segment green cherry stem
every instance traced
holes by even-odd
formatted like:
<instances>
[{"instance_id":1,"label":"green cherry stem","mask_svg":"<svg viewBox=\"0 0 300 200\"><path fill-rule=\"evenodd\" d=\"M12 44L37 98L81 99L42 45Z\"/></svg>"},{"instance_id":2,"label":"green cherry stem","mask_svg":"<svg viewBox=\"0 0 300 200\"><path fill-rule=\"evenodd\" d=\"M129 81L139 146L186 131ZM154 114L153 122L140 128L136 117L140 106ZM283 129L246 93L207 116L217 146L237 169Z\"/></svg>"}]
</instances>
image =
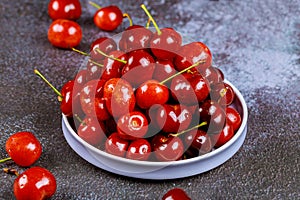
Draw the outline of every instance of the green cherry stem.
<instances>
[{"instance_id":1,"label":"green cherry stem","mask_svg":"<svg viewBox=\"0 0 300 200\"><path fill-rule=\"evenodd\" d=\"M63 98L62 94L46 79L37 69L34 69L34 73L37 75L48 84L55 93L61 98Z\"/></svg>"},{"instance_id":2,"label":"green cherry stem","mask_svg":"<svg viewBox=\"0 0 300 200\"><path fill-rule=\"evenodd\" d=\"M185 133L198 128L203 126L207 125L207 122L203 122L199 124L190 128L175 134L169 134L170 136L177 137Z\"/></svg>"},{"instance_id":3,"label":"green cherry stem","mask_svg":"<svg viewBox=\"0 0 300 200\"><path fill-rule=\"evenodd\" d=\"M95 50L102 55L110 59L118 61L124 64L128 63L127 62L127 61L113 57L114 56L110 56L101 51L99 48L96 48Z\"/></svg>"},{"instance_id":4,"label":"green cherry stem","mask_svg":"<svg viewBox=\"0 0 300 200\"><path fill-rule=\"evenodd\" d=\"M145 26L147 30L148 29L149 29L151 21L151 19L149 17L148 20Z\"/></svg>"},{"instance_id":5,"label":"green cherry stem","mask_svg":"<svg viewBox=\"0 0 300 200\"><path fill-rule=\"evenodd\" d=\"M12 160L12 158L10 157L6 158L2 159L1 158L0 163L3 163L7 161Z\"/></svg>"},{"instance_id":6,"label":"green cherry stem","mask_svg":"<svg viewBox=\"0 0 300 200\"><path fill-rule=\"evenodd\" d=\"M195 67L200 64L205 63L205 61L201 60L203 61L199 61L190 66L183 70L175 74L160 82L161 85L165 83L175 77L189 70L194 67Z\"/></svg>"},{"instance_id":7,"label":"green cherry stem","mask_svg":"<svg viewBox=\"0 0 300 200\"><path fill-rule=\"evenodd\" d=\"M71 48L72 50L85 56L91 56L89 54L79 50L75 48Z\"/></svg>"},{"instance_id":8,"label":"green cherry stem","mask_svg":"<svg viewBox=\"0 0 300 200\"><path fill-rule=\"evenodd\" d=\"M123 18L127 18L129 21L130 25L128 26L132 26L133 24L133 23L132 19L128 13L123 13Z\"/></svg>"},{"instance_id":9,"label":"green cherry stem","mask_svg":"<svg viewBox=\"0 0 300 200\"><path fill-rule=\"evenodd\" d=\"M89 1L89 4L98 9L101 9L101 6L91 1Z\"/></svg>"},{"instance_id":10,"label":"green cherry stem","mask_svg":"<svg viewBox=\"0 0 300 200\"><path fill-rule=\"evenodd\" d=\"M147 15L152 22L156 30L158 35L161 35L161 31L158 26L154 19L144 4L142 4L141 7Z\"/></svg>"}]
</instances>

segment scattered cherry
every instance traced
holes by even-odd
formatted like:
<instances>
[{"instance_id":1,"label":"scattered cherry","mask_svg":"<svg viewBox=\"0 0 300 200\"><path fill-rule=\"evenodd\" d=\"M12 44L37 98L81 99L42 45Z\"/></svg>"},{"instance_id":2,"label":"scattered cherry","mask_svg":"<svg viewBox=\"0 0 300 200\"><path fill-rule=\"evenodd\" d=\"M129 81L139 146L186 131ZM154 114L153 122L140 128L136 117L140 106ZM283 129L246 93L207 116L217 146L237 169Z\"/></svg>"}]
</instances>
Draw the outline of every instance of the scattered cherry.
<instances>
[{"instance_id":1,"label":"scattered cherry","mask_svg":"<svg viewBox=\"0 0 300 200\"><path fill-rule=\"evenodd\" d=\"M50 0L50 1L48 5L48 13L51 19L55 20L58 19L64 19L75 20L80 18L82 12L81 7L80 1L78 0Z\"/></svg>"},{"instance_id":2,"label":"scattered cherry","mask_svg":"<svg viewBox=\"0 0 300 200\"><path fill-rule=\"evenodd\" d=\"M81 28L79 24L73 21L65 19L58 19L54 21L53 21L50 26L48 30L48 39L53 46L66 49L71 49L71 48L79 45L82 38L82 32Z\"/></svg>"},{"instance_id":3,"label":"scattered cherry","mask_svg":"<svg viewBox=\"0 0 300 200\"><path fill-rule=\"evenodd\" d=\"M183 189L179 188L174 188L170 190L166 193L164 195L162 198L162 200L191 200L191 199Z\"/></svg>"},{"instance_id":4,"label":"scattered cherry","mask_svg":"<svg viewBox=\"0 0 300 200\"><path fill-rule=\"evenodd\" d=\"M30 168L25 171L18 176L15 180L13 186L14 194L17 200L36 200L47 199L51 197L55 194L57 186L55 177L54 176L51 172L44 168L37 166Z\"/></svg>"}]
</instances>

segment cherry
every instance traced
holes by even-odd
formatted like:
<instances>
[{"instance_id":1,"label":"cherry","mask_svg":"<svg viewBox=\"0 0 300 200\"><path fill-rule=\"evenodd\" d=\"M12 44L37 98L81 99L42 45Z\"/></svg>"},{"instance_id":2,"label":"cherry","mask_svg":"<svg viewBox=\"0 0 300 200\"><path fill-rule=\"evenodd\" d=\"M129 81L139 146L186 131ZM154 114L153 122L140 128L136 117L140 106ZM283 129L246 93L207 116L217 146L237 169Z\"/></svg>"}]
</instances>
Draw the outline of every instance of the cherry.
<instances>
[{"instance_id":1,"label":"cherry","mask_svg":"<svg viewBox=\"0 0 300 200\"><path fill-rule=\"evenodd\" d=\"M207 80L202 76L198 73L193 74L191 73L186 73L181 76L178 76L173 79L171 85L171 89L173 98L177 99L181 104L190 105L194 105L205 100L209 94L210 90L209 84Z\"/></svg>"},{"instance_id":2,"label":"cherry","mask_svg":"<svg viewBox=\"0 0 300 200\"><path fill-rule=\"evenodd\" d=\"M126 80L134 86L138 86L144 82L152 78L153 73L155 68L155 61L153 57L147 52L144 50L138 50L128 53L128 61L122 70L122 78Z\"/></svg>"},{"instance_id":3,"label":"cherry","mask_svg":"<svg viewBox=\"0 0 300 200\"><path fill-rule=\"evenodd\" d=\"M207 127L206 125L207 131L205 131L209 134L213 134L218 133L222 130L225 124L226 120L226 115L224 109L221 105L216 102L209 100L207 100L201 104L195 114L198 116L200 116L200 121L205 122L207 122Z\"/></svg>"},{"instance_id":4,"label":"cherry","mask_svg":"<svg viewBox=\"0 0 300 200\"><path fill-rule=\"evenodd\" d=\"M212 99L218 102L219 104L227 106L231 104L233 101L235 97L235 93L233 89L229 84L221 82L221 83L212 84L211 100Z\"/></svg>"},{"instance_id":5,"label":"cherry","mask_svg":"<svg viewBox=\"0 0 300 200\"><path fill-rule=\"evenodd\" d=\"M227 107L225 108L226 116L226 121L230 124L232 125L234 131L237 131L239 128L241 124L241 117L237 110L235 108L231 107Z\"/></svg>"},{"instance_id":6,"label":"cherry","mask_svg":"<svg viewBox=\"0 0 300 200\"><path fill-rule=\"evenodd\" d=\"M104 88L104 93L102 97L107 98L106 105L109 112L113 117L117 118L134 110L136 101L134 94L133 88L132 87L126 80L119 78L111 78L105 83Z\"/></svg>"},{"instance_id":7,"label":"cherry","mask_svg":"<svg viewBox=\"0 0 300 200\"><path fill-rule=\"evenodd\" d=\"M156 63L154 73L152 78L158 81L162 81L171 76L175 74L176 72L175 68L174 67L173 62L170 60L157 60Z\"/></svg>"},{"instance_id":8,"label":"cherry","mask_svg":"<svg viewBox=\"0 0 300 200\"><path fill-rule=\"evenodd\" d=\"M104 69L101 78L103 80L108 80L112 78L120 78L122 75L122 69L126 62L127 58L127 54L124 53L124 52L116 50L109 53L109 54L105 59L103 65L104 65ZM120 61L124 61L125 62L120 62Z\"/></svg>"},{"instance_id":9,"label":"cherry","mask_svg":"<svg viewBox=\"0 0 300 200\"><path fill-rule=\"evenodd\" d=\"M149 43L151 38L153 34L150 30L145 28L145 27L138 25L131 25L133 26L129 26L122 34L121 38L119 42L119 46L122 51L130 52L130 51L142 49L146 49L149 47Z\"/></svg>"},{"instance_id":10,"label":"cherry","mask_svg":"<svg viewBox=\"0 0 300 200\"><path fill-rule=\"evenodd\" d=\"M90 59L89 59L87 63L87 80L101 79L100 78L103 72L103 64L98 63Z\"/></svg>"},{"instance_id":11,"label":"cherry","mask_svg":"<svg viewBox=\"0 0 300 200\"><path fill-rule=\"evenodd\" d=\"M222 72L222 71L217 68L211 66L205 69L205 70L200 72L208 81L210 84L211 86L211 84L220 83L224 81L224 76Z\"/></svg>"},{"instance_id":12,"label":"cherry","mask_svg":"<svg viewBox=\"0 0 300 200\"><path fill-rule=\"evenodd\" d=\"M82 38L82 31L79 24L73 21L65 19L58 19L54 21L53 21L50 26L48 30L48 39L53 46L66 49L74 47L79 45Z\"/></svg>"},{"instance_id":13,"label":"cherry","mask_svg":"<svg viewBox=\"0 0 300 200\"><path fill-rule=\"evenodd\" d=\"M53 196L56 191L57 186L55 177L54 176L51 172L44 168L37 166L30 168L25 171L16 178L13 185L14 194L17 200L36 200L47 199Z\"/></svg>"},{"instance_id":14,"label":"cherry","mask_svg":"<svg viewBox=\"0 0 300 200\"><path fill-rule=\"evenodd\" d=\"M120 157L124 157L128 148L129 144L129 142L128 141L123 139L119 137L118 133L112 133L107 139L105 143L105 150L106 152Z\"/></svg>"},{"instance_id":15,"label":"cherry","mask_svg":"<svg viewBox=\"0 0 300 200\"><path fill-rule=\"evenodd\" d=\"M138 139L131 142L129 146L126 154L126 158L136 160L140 160L144 161L148 160L149 157L151 153L151 146L147 139Z\"/></svg>"},{"instance_id":16,"label":"cherry","mask_svg":"<svg viewBox=\"0 0 300 200\"><path fill-rule=\"evenodd\" d=\"M184 141L186 145L193 149L197 152L195 156L197 156L205 154L211 151L213 146L209 135L204 131L202 130L193 130L185 134L184 135Z\"/></svg>"},{"instance_id":17,"label":"cherry","mask_svg":"<svg viewBox=\"0 0 300 200\"><path fill-rule=\"evenodd\" d=\"M82 12L81 7L80 1L78 0L50 0L49 4L48 5L48 13L51 19L55 20L58 19L64 19L75 20L80 18Z\"/></svg>"},{"instance_id":18,"label":"cherry","mask_svg":"<svg viewBox=\"0 0 300 200\"><path fill-rule=\"evenodd\" d=\"M211 135L211 136L214 146L215 147L217 148L223 145L229 141L234 135L234 131L232 125L230 123L226 122L224 127L223 128L220 132L221 133Z\"/></svg>"},{"instance_id":19,"label":"cherry","mask_svg":"<svg viewBox=\"0 0 300 200\"><path fill-rule=\"evenodd\" d=\"M135 111L128 113L120 117L117 122L117 128L119 136L120 137L127 140L134 140L138 138L143 138L147 132L148 128L148 122L144 114L138 111Z\"/></svg>"},{"instance_id":20,"label":"cherry","mask_svg":"<svg viewBox=\"0 0 300 200\"><path fill-rule=\"evenodd\" d=\"M5 144L6 151L12 160L18 165L23 167L27 167L31 165L37 161L39 159L42 152L42 146L39 141L34 135L33 133L29 132L17 132L9 137ZM0 162L2 161L9 160L9 158L7 159L1 160Z\"/></svg>"},{"instance_id":21,"label":"cherry","mask_svg":"<svg viewBox=\"0 0 300 200\"><path fill-rule=\"evenodd\" d=\"M168 101L169 97L169 92L167 87L159 83L158 81L154 80L149 80L139 86L136 91L136 98L137 104L140 108L144 109L148 109L155 104L164 104Z\"/></svg>"},{"instance_id":22,"label":"cherry","mask_svg":"<svg viewBox=\"0 0 300 200\"><path fill-rule=\"evenodd\" d=\"M178 137L169 136L165 136L160 134L158 134L153 138L152 143L152 147L154 154L158 161L175 161L181 158L184 152L184 146L180 138Z\"/></svg>"},{"instance_id":23,"label":"cherry","mask_svg":"<svg viewBox=\"0 0 300 200\"><path fill-rule=\"evenodd\" d=\"M188 108L186 106L177 104L173 105L165 104L159 108L156 113L156 123L160 126L161 130L167 133L176 133L183 130L187 129L191 123L192 118L192 114Z\"/></svg>"},{"instance_id":24,"label":"cherry","mask_svg":"<svg viewBox=\"0 0 300 200\"><path fill-rule=\"evenodd\" d=\"M89 3L91 4L97 8L98 8L97 12L94 15L93 19L96 26L101 29L107 31L112 31L114 30L122 23L123 19L123 14L119 7L112 5L105 7L101 7L92 2Z\"/></svg>"},{"instance_id":25,"label":"cherry","mask_svg":"<svg viewBox=\"0 0 300 200\"><path fill-rule=\"evenodd\" d=\"M105 126L103 122L99 121L98 120L97 118L93 117L86 117L80 124L78 128L77 132L80 138L81 138L88 143L94 146L97 146L102 143L102 141L106 138L105 131Z\"/></svg>"},{"instance_id":26,"label":"cherry","mask_svg":"<svg viewBox=\"0 0 300 200\"><path fill-rule=\"evenodd\" d=\"M209 49L204 43L200 42L193 42L183 46L178 50L176 55L174 59L174 63L176 67L177 70L180 71L198 62L200 62L200 64L195 68L199 71L203 71L210 66L211 66L212 61L212 57L211 53Z\"/></svg>"},{"instance_id":27,"label":"cherry","mask_svg":"<svg viewBox=\"0 0 300 200\"><path fill-rule=\"evenodd\" d=\"M90 50L90 55L92 59L92 60L97 61L101 61L105 59L106 57L102 54L95 50L97 49L101 50L103 53L108 54L113 51L117 50L117 45L115 41L111 38L105 37L101 37L92 42Z\"/></svg>"},{"instance_id":28,"label":"cherry","mask_svg":"<svg viewBox=\"0 0 300 200\"><path fill-rule=\"evenodd\" d=\"M170 190L167 193L166 192L162 198L162 200L191 200L191 198L187 195L185 191L179 188L174 188Z\"/></svg>"}]
</instances>

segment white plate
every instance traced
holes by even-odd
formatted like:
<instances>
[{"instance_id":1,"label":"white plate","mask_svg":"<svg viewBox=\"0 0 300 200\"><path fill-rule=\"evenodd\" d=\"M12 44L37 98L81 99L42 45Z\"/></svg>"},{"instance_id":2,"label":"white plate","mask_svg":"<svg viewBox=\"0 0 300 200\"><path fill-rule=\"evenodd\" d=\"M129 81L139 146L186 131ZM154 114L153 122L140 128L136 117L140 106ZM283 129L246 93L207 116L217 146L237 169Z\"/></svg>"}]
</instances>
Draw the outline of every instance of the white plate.
<instances>
[{"instance_id":1,"label":"white plate","mask_svg":"<svg viewBox=\"0 0 300 200\"><path fill-rule=\"evenodd\" d=\"M231 158L241 147L245 139L247 131L247 123L248 113L245 101L243 97L236 87L233 86L229 81L225 80L233 89L236 95L235 100L232 105L238 110L242 117L242 122L241 126L232 139L222 146L204 155L189 159L170 162L160 162L138 161L119 157L109 154L94 147L80 138L72 128L67 119L63 114L62 119L62 129L66 140L70 146L77 154L90 163L100 168L113 173L130 177L145 179L149 179L160 180L181 178L196 175L210 170L219 166Z\"/></svg>"}]
</instances>

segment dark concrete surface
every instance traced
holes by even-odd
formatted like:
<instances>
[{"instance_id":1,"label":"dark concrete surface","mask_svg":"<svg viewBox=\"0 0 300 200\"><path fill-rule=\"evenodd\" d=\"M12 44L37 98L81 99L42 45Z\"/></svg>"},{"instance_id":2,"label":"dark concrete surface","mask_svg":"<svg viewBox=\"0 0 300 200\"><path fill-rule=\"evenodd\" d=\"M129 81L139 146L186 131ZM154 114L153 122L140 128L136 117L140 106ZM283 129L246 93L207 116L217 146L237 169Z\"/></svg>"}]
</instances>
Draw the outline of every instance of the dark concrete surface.
<instances>
[{"instance_id":1,"label":"dark concrete surface","mask_svg":"<svg viewBox=\"0 0 300 200\"><path fill-rule=\"evenodd\" d=\"M38 68L59 90L63 83L73 77L84 58L74 52L53 48L47 39L47 30L51 22L47 14L48 1L32 0L17 1L0 0L0 94L0 158L6 157L5 142L10 135L19 131L33 131L43 145L43 154L35 165L40 165L50 170L56 176L58 187L53 199L160 199L166 191L174 187L181 187L194 199L300 199L300 155L300 131L299 127L300 89L300 0L232 1L166 1L144 1L161 27L171 26L179 31L207 44L213 54L214 62L223 70L225 77L233 83L245 97L249 110L248 132L244 145L229 161L217 168L206 173L183 179L164 181L152 181L135 179L119 176L102 170L90 164L77 155L68 145L64 138L61 128L61 116L58 103L53 92L34 75L33 69ZM87 51L91 42L98 37L104 35L112 35L123 30L128 24L127 20L113 33L106 33L98 30L93 24L92 17L95 10L87 1L82 1L83 15L78 21L83 30L83 40L78 48ZM101 5L117 4L123 11L131 14L135 23L145 25L146 16L139 7L141 1L113 1L102 0ZM12 187L15 176L0 173L0 199L14 199ZM25 170L8 161L0 167L16 167L21 172Z\"/></svg>"}]
</instances>

